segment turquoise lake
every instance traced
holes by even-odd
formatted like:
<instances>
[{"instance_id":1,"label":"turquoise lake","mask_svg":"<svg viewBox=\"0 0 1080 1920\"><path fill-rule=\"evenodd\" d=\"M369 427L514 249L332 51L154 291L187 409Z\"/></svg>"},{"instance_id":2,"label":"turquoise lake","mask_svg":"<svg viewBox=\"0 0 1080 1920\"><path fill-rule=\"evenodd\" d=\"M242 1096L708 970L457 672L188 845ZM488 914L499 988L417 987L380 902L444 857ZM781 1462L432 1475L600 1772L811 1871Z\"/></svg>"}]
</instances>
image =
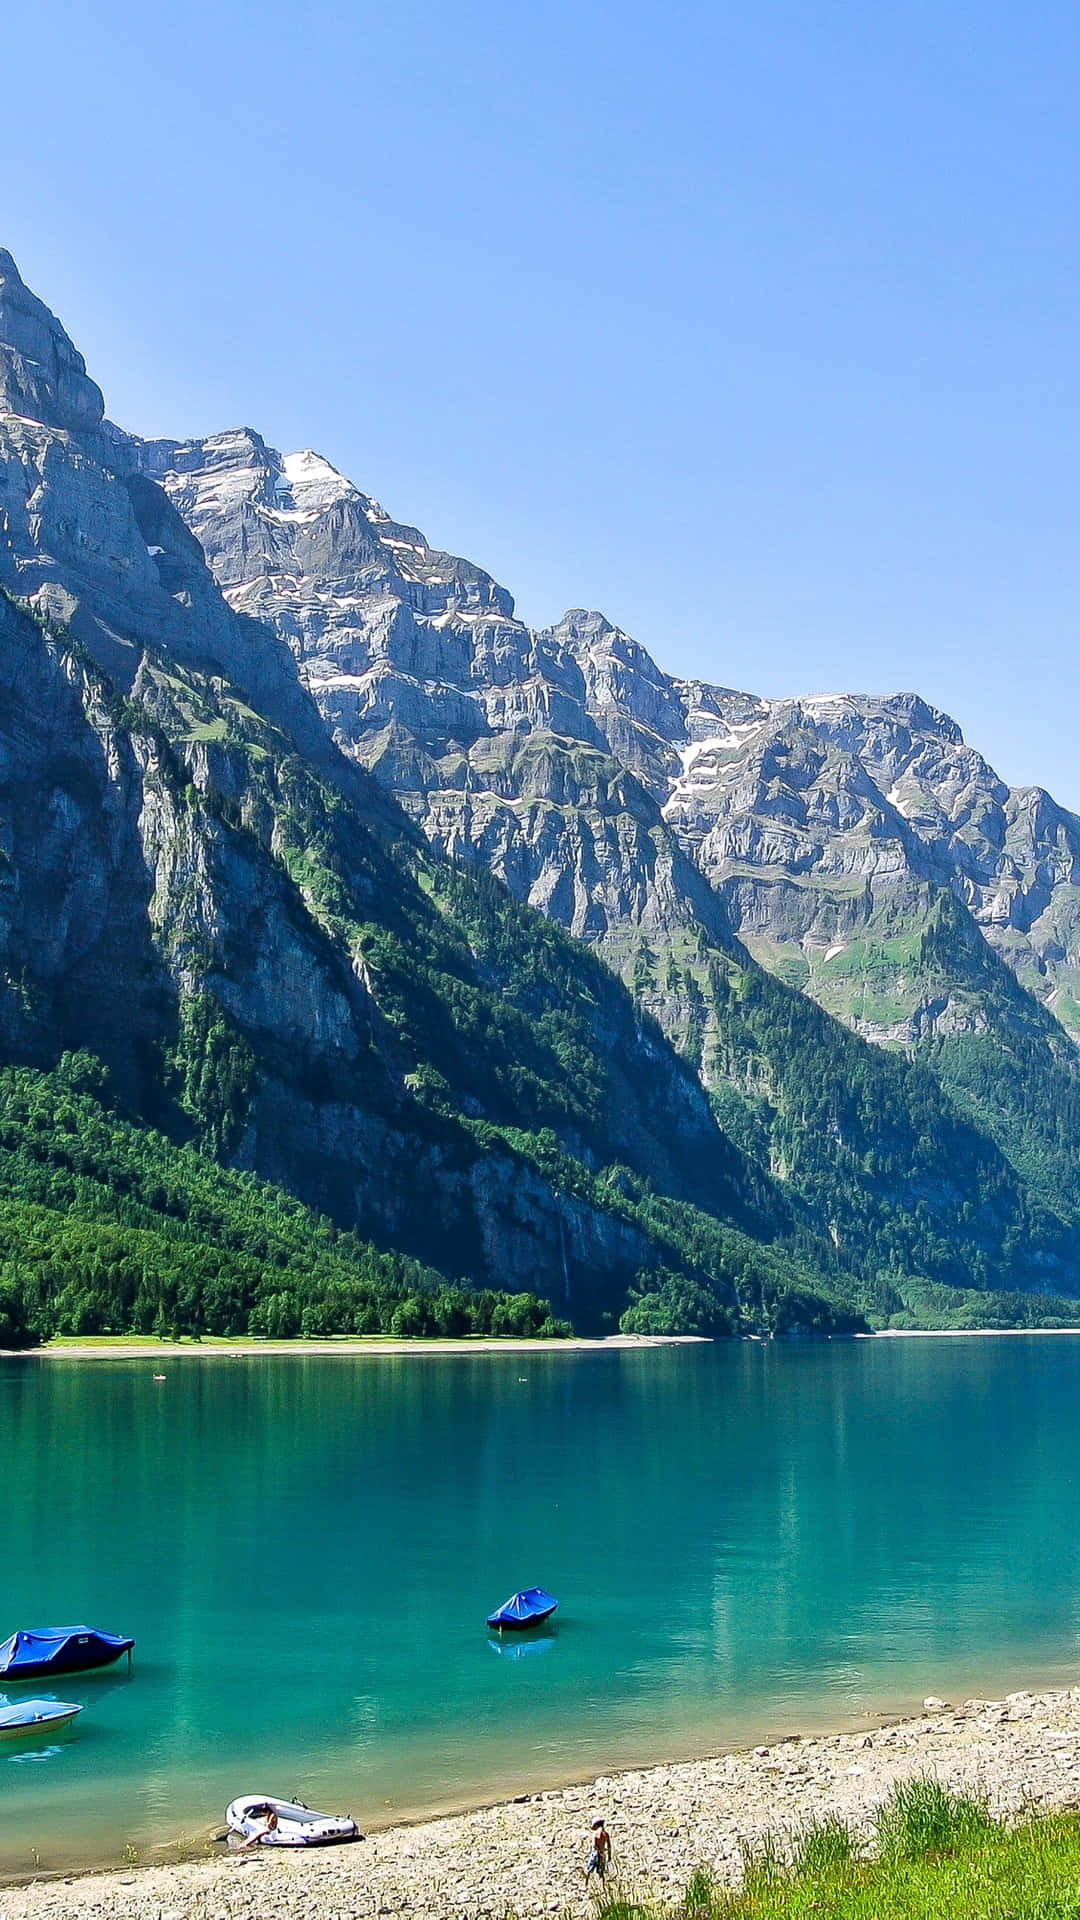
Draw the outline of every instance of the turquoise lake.
<instances>
[{"instance_id":1,"label":"turquoise lake","mask_svg":"<svg viewBox=\"0 0 1080 1920\"><path fill-rule=\"evenodd\" d=\"M1070 1684L1080 1672L1080 1338L1039 1336L498 1354L302 1357L169 1356L159 1385L150 1361L0 1361L0 1441L5 1523L0 1571L0 1638L16 1628L82 1622L137 1635L133 1670L71 1679L55 1690L87 1707L64 1744L0 1757L0 1878L193 1843L220 1829L225 1803L238 1792L278 1792L373 1825L410 1813L495 1798L617 1767L684 1756L910 1707L930 1692L953 1698L1040 1682ZM516 1587L540 1583L562 1600L553 1631L499 1646L483 1618Z\"/></svg>"}]
</instances>

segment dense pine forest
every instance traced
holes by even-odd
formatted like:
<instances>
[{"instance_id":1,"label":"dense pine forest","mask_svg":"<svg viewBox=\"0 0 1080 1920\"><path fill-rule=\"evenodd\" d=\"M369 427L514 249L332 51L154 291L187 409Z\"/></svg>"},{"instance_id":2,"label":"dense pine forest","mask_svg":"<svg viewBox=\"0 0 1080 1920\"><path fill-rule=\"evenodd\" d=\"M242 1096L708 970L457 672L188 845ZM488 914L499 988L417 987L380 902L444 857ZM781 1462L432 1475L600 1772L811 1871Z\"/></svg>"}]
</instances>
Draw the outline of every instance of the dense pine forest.
<instances>
[{"instance_id":1,"label":"dense pine forest","mask_svg":"<svg viewBox=\"0 0 1080 1920\"><path fill-rule=\"evenodd\" d=\"M107 1074L99 1062L84 1054L65 1056L51 1075L11 1068L0 1073L0 1346L24 1346L60 1334L139 1333L167 1338L246 1334L277 1338L339 1334L562 1336L570 1331L537 1297L468 1288L400 1254L383 1253L254 1176L227 1171L191 1147L176 1146L160 1133L127 1122L107 1105Z\"/></svg>"}]
</instances>

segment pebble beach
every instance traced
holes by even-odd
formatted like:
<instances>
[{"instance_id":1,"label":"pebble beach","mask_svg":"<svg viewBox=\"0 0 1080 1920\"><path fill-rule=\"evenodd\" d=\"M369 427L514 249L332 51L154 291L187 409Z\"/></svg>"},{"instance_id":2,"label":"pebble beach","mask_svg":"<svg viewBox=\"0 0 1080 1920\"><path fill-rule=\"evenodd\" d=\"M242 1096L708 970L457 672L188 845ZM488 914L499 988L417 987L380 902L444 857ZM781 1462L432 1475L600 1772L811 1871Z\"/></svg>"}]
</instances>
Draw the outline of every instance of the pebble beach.
<instances>
[{"instance_id":1,"label":"pebble beach","mask_svg":"<svg viewBox=\"0 0 1080 1920\"><path fill-rule=\"evenodd\" d=\"M351 1845L296 1853L265 1849L168 1864L134 1864L121 1870L26 1884L0 1891L2 1920L354 1920L401 1915L437 1920L528 1920L593 1909L583 1872L591 1819L603 1813L612 1836L617 1889L674 1905L694 1867L707 1864L721 1880L737 1881L742 1845L834 1812L869 1832L875 1809L895 1782L931 1773L955 1790L981 1793L996 1815L1080 1804L1080 1687L952 1704L928 1700L919 1716L839 1734L787 1738L771 1746L598 1778L588 1783L535 1793L475 1811L387 1829Z\"/></svg>"}]
</instances>

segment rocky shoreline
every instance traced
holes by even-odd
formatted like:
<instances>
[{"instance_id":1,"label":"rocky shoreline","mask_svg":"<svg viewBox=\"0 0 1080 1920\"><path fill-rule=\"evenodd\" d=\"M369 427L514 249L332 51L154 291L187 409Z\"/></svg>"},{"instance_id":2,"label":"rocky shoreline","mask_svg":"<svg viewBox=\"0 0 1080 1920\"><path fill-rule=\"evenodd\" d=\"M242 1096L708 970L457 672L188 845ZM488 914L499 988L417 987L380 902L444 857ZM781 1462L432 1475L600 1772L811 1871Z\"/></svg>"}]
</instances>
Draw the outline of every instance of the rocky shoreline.
<instances>
[{"instance_id":1,"label":"rocky shoreline","mask_svg":"<svg viewBox=\"0 0 1080 1920\"><path fill-rule=\"evenodd\" d=\"M400 1915L436 1920L533 1920L592 1908L582 1873L590 1820L601 1812L609 1822L620 1889L674 1903L695 1865L706 1864L723 1880L738 1877L741 1844L778 1830L790 1832L830 1811L869 1831L874 1810L895 1782L931 1772L955 1789L981 1793L997 1815L1080 1803L1080 1691L1080 1687L1041 1693L1015 1692L998 1701L970 1700L957 1707L928 1699L920 1716L843 1734L788 1738L771 1745L690 1762L600 1777L586 1784L536 1793L473 1812L390 1828L352 1846L309 1853L225 1853L219 1858L37 1882L0 1892L3 1920L371 1920Z\"/></svg>"}]
</instances>

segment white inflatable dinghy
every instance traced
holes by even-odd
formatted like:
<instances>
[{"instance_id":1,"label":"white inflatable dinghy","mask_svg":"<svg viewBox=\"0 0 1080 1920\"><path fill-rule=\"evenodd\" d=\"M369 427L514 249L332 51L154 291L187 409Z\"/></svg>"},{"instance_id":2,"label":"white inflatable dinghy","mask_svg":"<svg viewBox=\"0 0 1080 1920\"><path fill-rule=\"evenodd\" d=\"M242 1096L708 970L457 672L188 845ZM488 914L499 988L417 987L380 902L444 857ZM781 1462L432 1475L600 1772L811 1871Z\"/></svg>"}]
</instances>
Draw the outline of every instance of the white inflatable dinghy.
<instances>
[{"instance_id":1,"label":"white inflatable dinghy","mask_svg":"<svg viewBox=\"0 0 1080 1920\"><path fill-rule=\"evenodd\" d=\"M226 1809L226 1823L231 1831L256 1844L295 1847L326 1844L363 1838L354 1819L343 1815L330 1816L319 1814L299 1803L290 1803L265 1795L246 1795L235 1799Z\"/></svg>"}]
</instances>

